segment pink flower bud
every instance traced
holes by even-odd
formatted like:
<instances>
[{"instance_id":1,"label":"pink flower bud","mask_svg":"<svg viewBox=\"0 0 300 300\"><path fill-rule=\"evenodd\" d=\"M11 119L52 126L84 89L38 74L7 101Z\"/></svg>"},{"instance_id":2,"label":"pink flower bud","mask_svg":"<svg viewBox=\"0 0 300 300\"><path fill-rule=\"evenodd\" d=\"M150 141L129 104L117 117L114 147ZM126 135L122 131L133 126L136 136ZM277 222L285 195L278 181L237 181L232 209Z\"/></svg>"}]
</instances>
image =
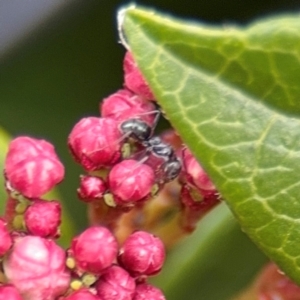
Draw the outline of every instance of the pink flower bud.
<instances>
[{"instance_id":1,"label":"pink flower bud","mask_svg":"<svg viewBox=\"0 0 300 300\"><path fill-rule=\"evenodd\" d=\"M72 294L62 299L63 300L101 300L98 296L93 294L88 290L84 288L82 289L81 289L72 293Z\"/></svg>"},{"instance_id":2,"label":"pink flower bud","mask_svg":"<svg viewBox=\"0 0 300 300\"><path fill-rule=\"evenodd\" d=\"M35 200L27 209L24 215L25 224L28 230L31 234L43 237L50 237L55 238L59 237L59 226L61 222L61 206L59 202L55 201Z\"/></svg>"},{"instance_id":3,"label":"pink flower bud","mask_svg":"<svg viewBox=\"0 0 300 300\"><path fill-rule=\"evenodd\" d=\"M5 162L5 174L10 186L28 198L38 198L50 190L64 178L64 168L56 154L53 146L49 143L43 140L39 140L27 137L19 137L11 141Z\"/></svg>"},{"instance_id":4,"label":"pink flower bud","mask_svg":"<svg viewBox=\"0 0 300 300\"><path fill-rule=\"evenodd\" d=\"M24 150L26 153L26 157L31 158L39 156L42 152L48 156L55 154L55 153L53 145L48 142L44 140L39 140L26 136L20 136L11 141L9 148L9 154L8 152L10 162L14 164L18 164L19 162L24 160Z\"/></svg>"},{"instance_id":5,"label":"pink flower bud","mask_svg":"<svg viewBox=\"0 0 300 300\"><path fill-rule=\"evenodd\" d=\"M103 118L89 117L80 120L74 127L69 136L68 141L68 145L75 160L79 163L88 171L98 170L104 167L111 167L121 156L121 133L118 127L118 122L110 118Z\"/></svg>"},{"instance_id":6,"label":"pink flower bud","mask_svg":"<svg viewBox=\"0 0 300 300\"><path fill-rule=\"evenodd\" d=\"M95 274L101 273L104 269L108 267L112 264L116 257L118 249L118 245L116 239L108 229L104 227L94 226L89 228L82 233L78 236L73 239L71 246L70 253L74 257L78 269L85 272L89 272Z\"/></svg>"},{"instance_id":7,"label":"pink flower bud","mask_svg":"<svg viewBox=\"0 0 300 300\"><path fill-rule=\"evenodd\" d=\"M136 287L135 293L133 299L134 300L165 300L165 297L161 290L149 284L144 283L142 284L138 284Z\"/></svg>"},{"instance_id":8,"label":"pink flower bud","mask_svg":"<svg viewBox=\"0 0 300 300\"><path fill-rule=\"evenodd\" d=\"M111 192L115 197L116 203L120 205L128 204L142 200L149 196L155 181L155 175L153 169L146 164L142 164L135 160L124 160L113 167L110 172L108 178L109 184L109 188Z\"/></svg>"},{"instance_id":9,"label":"pink flower bud","mask_svg":"<svg viewBox=\"0 0 300 300\"><path fill-rule=\"evenodd\" d=\"M160 271L164 262L165 257L165 253L164 246L161 240L153 235L143 231L136 231L128 237L120 251L119 258L120 263L128 272L134 276L147 275L154 275Z\"/></svg>"},{"instance_id":10,"label":"pink flower bud","mask_svg":"<svg viewBox=\"0 0 300 300\"><path fill-rule=\"evenodd\" d=\"M198 162L189 149L186 148L182 150L182 157L184 169L184 175L188 183L197 187L200 191L203 196L206 196L212 194L216 194L217 192L216 188L202 167Z\"/></svg>"},{"instance_id":11,"label":"pink flower bud","mask_svg":"<svg viewBox=\"0 0 300 300\"><path fill-rule=\"evenodd\" d=\"M120 267L115 265L106 270L102 276L99 279L96 285L97 294L104 300L131 300L133 296L135 289L135 281L124 269Z\"/></svg>"},{"instance_id":12,"label":"pink flower bud","mask_svg":"<svg viewBox=\"0 0 300 300\"><path fill-rule=\"evenodd\" d=\"M190 186L186 184L183 184L182 187L180 195L181 202L186 206L194 210L200 211L204 214L203 215L220 202L219 194L215 193L216 194L208 194L207 196L203 196L203 194L193 187Z\"/></svg>"},{"instance_id":13,"label":"pink flower bud","mask_svg":"<svg viewBox=\"0 0 300 300\"><path fill-rule=\"evenodd\" d=\"M123 64L125 85L128 89L141 96L148 100L154 100L155 98L149 86L145 80L143 76L133 58L132 54L128 51L127 51L125 55Z\"/></svg>"},{"instance_id":14,"label":"pink flower bud","mask_svg":"<svg viewBox=\"0 0 300 300\"><path fill-rule=\"evenodd\" d=\"M259 275L254 284L257 295L256 299L263 300L295 300L300 299L300 287L292 281L282 272L278 268L273 262L267 264Z\"/></svg>"},{"instance_id":15,"label":"pink flower bud","mask_svg":"<svg viewBox=\"0 0 300 300\"><path fill-rule=\"evenodd\" d=\"M82 176L80 177L81 183L80 181L80 186L77 190L78 197L83 201L86 202L93 202L94 200L98 200L102 199L103 195L107 189L106 185L103 179L99 177L85 175L87 176Z\"/></svg>"},{"instance_id":16,"label":"pink flower bud","mask_svg":"<svg viewBox=\"0 0 300 300\"><path fill-rule=\"evenodd\" d=\"M1 286L0 287L0 300L23 300L19 292L14 286L10 285L3 285Z\"/></svg>"},{"instance_id":17,"label":"pink flower bud","mask_svg":"<svg viewBox=\"0 0 300 300\"><path fill-rule=\"evenodd\" d=\"M10 255L5 258L3 266L4 266L4 271L9 283L13 284L19 291L25 300L39 300L43 299L52 300L61 295L68 289L70 281L70 274L66 269L65 264L66 260L65 251L57 245L56 245L54 241L35 236L28 236L16 239Z\"/></svg>"},{"instance_id":18,"label":"pink flower bud","mask_svg":"<svg viewBox=\"0 0 300 300\"><path fill-rule=\"evenodd\" d=\"M9 250L12 245L12 239L8 230L6 226L6 222L2 219L0 217L0 256L2 256Z\"/></svg>"},{"instance_id":19,"label":"pink flower bud","mask_svg":"<svg viewBox=\"0 0 300 300\"><path fill-rule=\"evenodd\" d=\"M119 121L119 123L132 118L137 118L141 119L151 126L153 123L156 116L154 112L156 109L154 104L146 100L140 96L134 94L128 90L122 89L104 99L101 105L101 117L109 117Z\"/></svg>"}]
</instances>

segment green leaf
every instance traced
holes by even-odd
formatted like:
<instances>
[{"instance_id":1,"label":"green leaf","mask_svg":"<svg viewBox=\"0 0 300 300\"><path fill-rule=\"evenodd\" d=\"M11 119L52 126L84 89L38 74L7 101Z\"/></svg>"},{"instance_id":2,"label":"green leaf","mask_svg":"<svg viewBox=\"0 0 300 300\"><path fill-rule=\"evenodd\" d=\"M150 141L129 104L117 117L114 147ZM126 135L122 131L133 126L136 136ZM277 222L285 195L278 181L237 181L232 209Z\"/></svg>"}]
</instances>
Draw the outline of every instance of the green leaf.
<instances>
[{"instance_id":1,"label":"green leaf","mask_svg":"<svg viewBox=\"0 0 300 300\"><path fill-rule=\"evenodd\" d=\"M158 276L153 277L152 282L163 290L167 299L178 300L186 299L187 295L189 300L210 299L229 299L247 285L248 283L258 271L266 259L262 254L240 229L228 208L224 205L220 205L201 221L197 229L191 236L187 238L170 253L167 256L167 260Z\"/></svg>"},{"instance_id":2,"label":"green leaf","mask_svg":"<svg viewBox=\"0 0 300 300\"><path fill-rule=\"evenodd\" d=\"M3 172L4 166L4 162L5 158L8 148L8 146L10 139L9 135L0 127L0 169L2 174ZM0 176L0 215L4 214L6 199L6 193L4 183L4 175Z\"/></svg>"},{"instance_id":3,"label":"green leaf","mask_svg":"<svg viewBox=\"0 0 300 300\"><path fill-rule=\"evenodd\" d=\"M61 202L62 206L62 222L60 227L61 229L61 236L59 242L62 246L67 247L70 245L70 242L75 232L75 226L67 210L66 209L61 196L57 188L55 188L44 196L44 199L53 200L57 200ZM4 163L10 140L11 140L10 136L0 127L0 166L2 171L4 168ZM4 214L6 201L7 197L6 192L4 186L4 176L0 176L0 187L1 185L0 194L0 216Z\"/></svg>"},{"instance_id":4,"label":"green leaf","mask_svg":"<svg viewBox=\"0 0 300 300\"><path fill-rule=\"evenodd\" d=\"M300 29L300 19L298 15L265 20L243 28L210 27L200 24L187 24L143 9L127 8L122 25L129 44L140 67L155 94L160 105L173 125L204 167L238 219L243 229L269 257L270 257L292 278L300 284L300 180L300 120L291 114L299 114L300 42L298 37Z\"/></svg>"}]
</instances>

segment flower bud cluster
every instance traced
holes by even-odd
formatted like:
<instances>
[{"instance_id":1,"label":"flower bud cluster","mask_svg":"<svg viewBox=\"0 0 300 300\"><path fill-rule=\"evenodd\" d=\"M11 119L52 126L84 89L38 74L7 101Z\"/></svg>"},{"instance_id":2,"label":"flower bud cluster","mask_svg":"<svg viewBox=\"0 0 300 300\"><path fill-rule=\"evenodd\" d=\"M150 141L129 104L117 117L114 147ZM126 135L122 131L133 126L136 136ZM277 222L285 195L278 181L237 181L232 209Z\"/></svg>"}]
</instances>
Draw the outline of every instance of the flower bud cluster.
<instances>
[{"instance_id":1,"label":"flower bud cluster","mask_svg":"<svg viewBox=\"0 0 300 300\"><path fill-rule=\"evenodd\" d=\"M60 236L59 226L61 222L61 204L55 200L50 201L42 199L42 196L56 186L64 178L64 168L51 144L43 140L39 140L28 137L18 137L10 143L5 162L4 171L6 182L6 190L8 198L5 216L0 221L0 269L4 271L0 279L0 299L23 299L28 300L55 299L66 292L70 285L71 274L66 267L66 252L52 240Z\"/></svg>"},{"instance_id":2,"label":"flower bud cluster","mask_svg":"<svg viewBox=\"0 0 300 300\"><path fill-rule=\"evenodd\" d=\"M64 168L57 155L52 145L44 140L39 140L28 137L18 137L10 143L5 162L4 172L6 180L6 190L10 200L7 207L6 220L11 228L14 230L46 238L56 238L60 236L59 226L61 222L61 205L57 200L48 201L41 198L44 194L48 192L58 184L64 178Z\"/></svg>"},{"instance_id":3,"label":"flower bud cluster","mask_svg":"<svg viewBox=\"0 0 300 300\"><path fill-rule=\"evenodd\" d=\"M153 137L153 133L160 114L159 110L154 101L154 96L133 59L131 53L127 52L124 59L124 87L103 100L100 106L100 117L87 117L80 120L73 128L68 139L68 146L74 158L89 174L82 175L78 194L79 198L85 202L103 201L108 207L118 207L127 210L149 199L162 188L165 183L176 178L180 171L181 164L171 146L163 141L158 137Z\"/></svg>"},{"instance_id":4,"label":"flower bud cluster","mask_svg":"<svg viewBox=\"0 0 300 300\"><path fill-rule=\"evenodd\" d=\"M153 94L136 65L129 51L124 58L124 88L104 99L100 107L101 117L86 117L79 121L72 130L68 139L68 146L76 162L80 163L87 174L80 176L80 186L77 191L80 199L90 205L99 214L91 226L73 239L68 249L64 251L55 240L60 236L61 204L56 200L45 200L43 196L64 179L64 168L51 144L46 141L23 136L14 139L10 144L4 166L5 184L8 199L5 214L0 220L0 299L49 300L77 300L81 299L94 300L165 300L161 291L147 282L148 277L159 273L165 260L165 246L159 236L171 242L173 238L178 238L178 232L186 232L192 231L196 222L206 212L218 203L219 197L215 187L202 168L174 131L170 131L160 136L153 135L160 113ZM160 226L167 228L167 232L160 233ZM179 221L179 231L176 223L172 223L172 218ZM157 232L156 236L146 231ZM168 220L174 225L168 227Z\"/></svg>"},{"instance_id":5,"label":"flower bud cluster","mask_svg":"<svg viewBox=\"0 0 300 300\"><path fill-rule=\"evenodd\" d=\"M63 175L62 166L52 146L48 142L22 137L12 141L10 145L5 164L6 185L8 196L7 211L5 217L0 219L0 299L50 300L69 299L113 300L142 299L148 294L156 293L153 299L164 299L162 292L146 283L147 277L158 273L162 267L165 257L164 247L161 241L151 234L141 231L132 233L120 249L117 240L113 233L104 226L92 226L79 235L73 238L70 248L66 251L56 244L55 240L59 234L59 226L61 219L61 207L58 201L48 201L40 198L58 183L58 174L61 180ZM86 177L81 179L87 182L87 193L90 186L98 186L99 191L103 186L102 181L95 181L94 177ZM28 150L28 157L20 155L26 145ZM23 176L22 181L18 173L19 167Z\"/></svg>"},{"instance_id":6,"label":"flower bud cluster","mask_svg":"<svg viewBox=\"0 0 300 300\"><path fill-rule=\"evenodd\" d=\"M134 61L131 53L127 52L124 59L124 87L103 100L100 106L100 117L87 117L79 121L72 130L68 139L68 144L73 157L89 174L81 176L80 185L77 191L80 199L85 202L90 204L90 219L93 224L103 224L111 229L115 229L123 215L136 208L140 209L133 220L131 231L144 228L142 222L147 223L147 215L141 210L155 200L153 196L170 194L182 200L176 203L170 198L169 212L173 214L176 205L181 215L179 224L186 233L193 231L199 219L219 202L219 195L215 187L201 166L186 146L182 146L182 142L172 129L158 137L153 135L156 124L161 113L154 100L154 96ZM180 192L166 184L171 182L178 177L180 179L175 184L180 184ZM160 215L168 214L167 210ZM114 208L116 213L111 213ZM152 224L156 223L152 220Z\"/></svg>"},{"instance_id":7,"label":"flower bud cluster","mask_svg":"<svg viewBox=\"0 0 300 300\"><path fill-rule=\"evenodd\" d=\"M77 297L78 290L84 293L90 292L100 299L107 300L118 300L143 299L142 297L146 292L140 290L139 285L146 282L147 277L156 274L161 270L165 257L165 251L162 242L156 237L144 231L138 231L131 234L119 250L116 238L107 228L99 226L94 226L89 228L73 239L70 249L68 251L68 260L67 264L72 271L73 279L71 286L76 292L67 298L72 297ZM161 296L152 299L165 299L162 293L158 288L150 287L149 293L153 290Z\"/></svg>"}]
</instances>

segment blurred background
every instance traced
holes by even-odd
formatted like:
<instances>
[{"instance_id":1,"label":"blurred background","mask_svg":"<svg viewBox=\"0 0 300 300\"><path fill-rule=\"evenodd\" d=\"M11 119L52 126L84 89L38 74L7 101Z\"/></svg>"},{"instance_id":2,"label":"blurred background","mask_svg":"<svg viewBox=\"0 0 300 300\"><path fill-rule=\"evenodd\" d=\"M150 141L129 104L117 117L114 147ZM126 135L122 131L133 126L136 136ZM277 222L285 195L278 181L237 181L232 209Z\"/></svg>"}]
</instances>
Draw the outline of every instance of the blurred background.
<instances>
[{"instance_id":1,"label":"blurred background","mask_svg":"<svg viewBox=\"0 0 300 300\"><path fill-rule=\"evenodd\" d=\"M85 206L77 200L76 189L81 169L73 162L66 145L66 139L72 127L81 117L98 114L99 101L113 92L122 87L122 62L124 50L118 42L115 16L119 7L129 2L125 1L103 0L0 0L0 125L13 136L24 134L46 139L54 143L58 152L66 167L66 179L59 187L66 206L76 222L76 229L80 231L86 224ZM245 24L260 17L281 13L288 13L298 11L300 7L300 1L286 0L279 1L271 0L222 0L199 1L146 0L134 2L179 17L202 21L214 24ZM260 253L241 233L235 233L243 242L253 260L255 266L247 276L252 275L265 258ZM226 299L221 297L206 295L207 299ZM233 248L226 249L229 254ZM246 258L241 256L241 263ZM244 268L240 263L238 269ZM169 299L175 300L175 296Z\"/></svg>"}]
</instances>

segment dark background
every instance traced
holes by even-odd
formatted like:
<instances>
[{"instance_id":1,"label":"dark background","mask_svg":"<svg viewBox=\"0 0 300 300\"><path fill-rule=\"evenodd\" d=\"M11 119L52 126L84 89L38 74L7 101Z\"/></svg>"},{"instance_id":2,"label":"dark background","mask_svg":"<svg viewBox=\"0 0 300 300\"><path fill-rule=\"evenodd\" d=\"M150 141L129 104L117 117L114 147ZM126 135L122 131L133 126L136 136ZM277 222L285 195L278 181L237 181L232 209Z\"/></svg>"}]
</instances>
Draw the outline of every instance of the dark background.
<instances>
[{"instance_id":1,"label":"dark background","mask_svg":"<svg viewBox=\"0 0 300 300\"><path fill-rule=\"evenodd\" d=\"M118 42L115 17L119 7L128 3L127 1L97 0L86 0L84 1L73 1L62 10L46 20L14 47L0 57L0 125L13 135L26 134L47 139L55 143L58 152L67 168L66 179L61 186L61 190L69 208L75 215L79 227L83 226L86 218L82 211L83 206L77 201L75 191L80 170L71 159L66 146L67 136L75 122L85 115L98 115L98 105L99 101L122 86L122 59L125 51ZM243 24L263 16L286 12L292 12L300 8L299 1L269 1L231 0L192 1L150 0L135 2L179 17L202 21L220 25L228 23ZM35 1L22 0L33 6Z\"/></svg>"}]
</instances>

